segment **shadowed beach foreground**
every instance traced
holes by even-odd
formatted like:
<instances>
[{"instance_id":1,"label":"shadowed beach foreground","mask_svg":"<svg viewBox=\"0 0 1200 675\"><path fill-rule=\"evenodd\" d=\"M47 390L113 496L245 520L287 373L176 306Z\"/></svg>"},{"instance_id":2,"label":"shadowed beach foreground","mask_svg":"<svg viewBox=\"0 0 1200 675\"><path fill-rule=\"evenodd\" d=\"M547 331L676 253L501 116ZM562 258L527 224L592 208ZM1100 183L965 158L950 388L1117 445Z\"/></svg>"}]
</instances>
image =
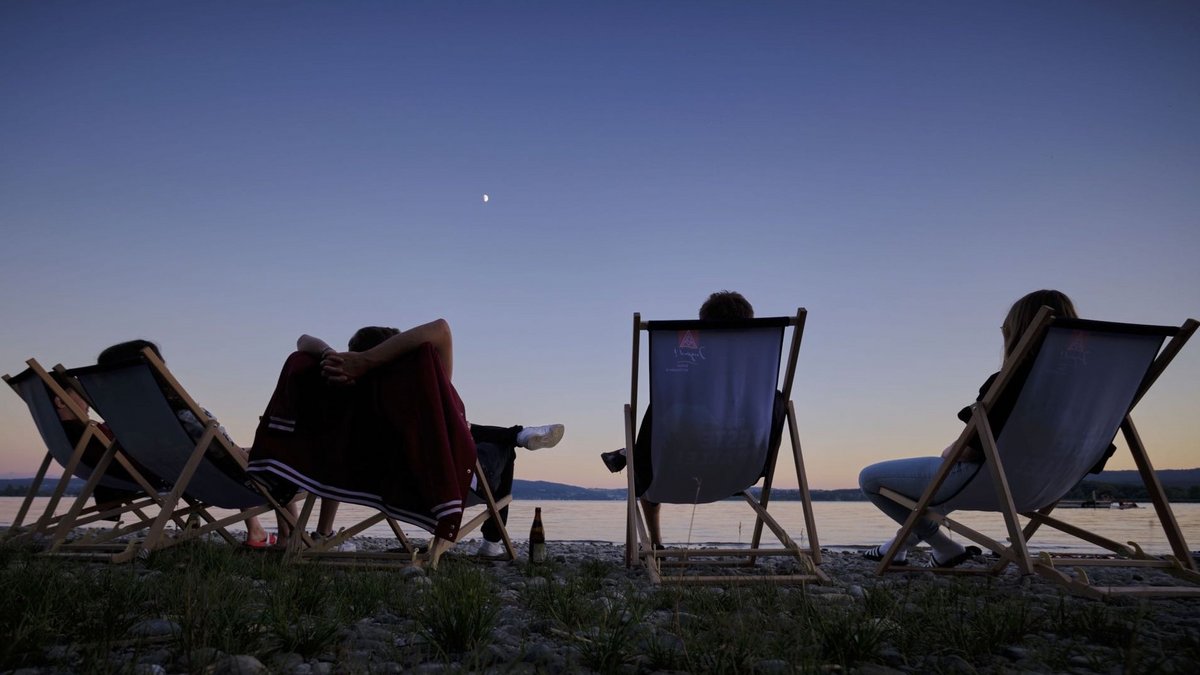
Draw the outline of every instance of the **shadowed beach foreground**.
<instances>
[{"instance_id":1,"label":"shadowed beach foreground","mask_svg":"<svg viewBox=\"0 0 1200 675\"><path fill-rule=\"evenodd\" d=\"M994 578L948 578L923 571L875 577L873 565L854 552L826 552L823 568L835 581L826 586L651 587L642 571L623 567L623 548L609 543L551 542L547 564L483 562L461 553L447 556L438 570L345 568L321 564L285 565L277 554L245 551L218 544L181 545L127 566L40 557L11 546L0 548L0 636L0 669L28 673L88 672L205 673L478 672L482 673L653 672L1070 672L1075 673L1190 672L1200 660L1200 600L1094 601L1070 597L1051 584L1011 573ZM1138 580L1159 584L1156 570L1091 569L1088 574L1098 583ZM359 538L360 551L394 546L394 540ZM794 562L774 559L760 572L783 571Z\"/></svg>"}]
</instances>

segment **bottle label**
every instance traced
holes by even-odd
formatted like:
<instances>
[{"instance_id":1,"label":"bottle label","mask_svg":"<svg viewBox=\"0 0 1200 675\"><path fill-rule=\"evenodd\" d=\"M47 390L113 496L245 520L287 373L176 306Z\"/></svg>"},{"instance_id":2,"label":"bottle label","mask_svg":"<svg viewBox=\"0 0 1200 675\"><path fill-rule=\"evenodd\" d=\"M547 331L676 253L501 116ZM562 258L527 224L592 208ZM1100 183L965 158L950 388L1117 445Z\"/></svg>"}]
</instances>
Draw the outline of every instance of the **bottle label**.
<instances>
[{"instance_id":1,"label":"bottle label","mask_svg":"<svg viewBox=\"0 0 1200 675\"><path fill-rule=\"evenodd\" d=\"M531 543L530 548L530 561L534 563L543 563L546 559L546 546L544 542L540 542L538 543Z\"/></svg>"}]
</instances>

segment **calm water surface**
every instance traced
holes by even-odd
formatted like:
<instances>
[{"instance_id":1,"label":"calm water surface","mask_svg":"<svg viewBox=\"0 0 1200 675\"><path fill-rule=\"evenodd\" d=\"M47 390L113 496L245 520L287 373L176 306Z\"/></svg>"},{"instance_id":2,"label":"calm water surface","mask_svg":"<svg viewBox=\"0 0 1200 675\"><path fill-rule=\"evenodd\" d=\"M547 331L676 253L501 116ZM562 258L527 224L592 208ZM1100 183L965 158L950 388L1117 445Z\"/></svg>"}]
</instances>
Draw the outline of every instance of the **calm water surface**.
<instances>
[{"instance_id":1,"label":"calm water surface","mask_svg":"<svg viewBox=\"0 0 1200 675\"><path fill-rule=\"evenodd\" d=\"M544 501L526 500L513 503L509 514L510 535L519 540L526 539L535 507L541 507L548 540L584 540L624 542L625 501ZM749 543L755 518L747 505L741 502L727 501L693 508L689 506L663 505L662 521L664 538L669 543ZM819 543L826 547L853 547L875 545L892 534L897 526L868 502L816 502L814 509ZM1059 509L1056 516L1119 542L1136 541L1148 552L1163 553L1171 550L1149 504L1136 509ZM795 540L807 542L810 533L805 532L800 502L776 502L770 510ZM1174 504L1172 510L1192 550L1200 547L1200 503ZM1081 552L1102 550L1043 528L1035 538L1031 548ZM1003 520L996 514L964 512L955 515L959 520L1001 541L1007 539ZM374 512L364 507L343 504L338 517L338 527L348 526ZM3 496L0 500L0 525L14 521L21 499ZM390 529L384 524L367 530L367 536L390 537ZM426 534L419 528L405 527L406 531L422 539ZM47 500L37 499L33 510L40 513ZM315 528L315 513L309 529Z\"/></svg>"}]
</instances>

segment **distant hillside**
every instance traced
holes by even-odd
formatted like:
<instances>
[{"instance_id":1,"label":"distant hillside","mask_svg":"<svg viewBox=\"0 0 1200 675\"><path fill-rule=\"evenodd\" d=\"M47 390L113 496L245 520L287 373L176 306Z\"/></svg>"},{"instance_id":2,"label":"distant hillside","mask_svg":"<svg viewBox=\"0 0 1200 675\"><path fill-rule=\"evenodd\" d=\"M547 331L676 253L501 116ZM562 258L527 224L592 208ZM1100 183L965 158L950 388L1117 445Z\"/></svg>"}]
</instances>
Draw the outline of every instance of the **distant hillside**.
<instances>
[{"instance_id":1,"label":"distant hillside","mask_svg":"<svg viewBox=\"0 0 1200 675\"><path fill-rule=\"evenodd\" d=\"M12 478L0 479L0 497L24 497L33 481L32 476L23 478ZM56 487L60 477L44 478L38 494L44 496L50 496ZM84 484L83 480L74 477L68 487L67 494L77 494Z\"/></svg>"},{"instance_id":2,"label":"distant hillside","mask_svg":"<svg viewBox=\"0 0 1200 675\"><path fill-rule=\"evenodd\" d=\"M1137 470L1123 470L1121 471L1105 471L1093 476L1087 477L1066 497L1072 499L1088 499L1094 494L1098 497L1109 497L1116 499L1144 500L1149 498ZM1185 470L1161 470L1156 473L1169 501L1176 502L1191 502L1200 501L1200 469L1189 469Z\"/></svg>"},{"instance_id":3,"label":"distant hillside","mask_svg":"<svg viewBox=\"0 0 1200 675\"><path fill-rule=\"evenodd\" d=\"M513 492L515 499L562 500L624 500L626 496L626 488L585 488L569 485L543 481L526 481L515 478ZM858 488L834 490L811 490L814 501L860 501L865 499ZM772 493L772 499L783 501L799 501L799 489L774 489ZM758 489L751 490L757 494Z\"/></svg>"},{"instance_id":4,"label":"distant hillside","mask_svg":"<svg viewBox=\"0 0 1200 675\"><path fill-rule=\"evenodd\" d=\"M514 479L513 494L515 499L540 500L620 500L625 499L626 489L586 488L565 484L543 481L533 481Z\"/></svg>"}]
</instances>

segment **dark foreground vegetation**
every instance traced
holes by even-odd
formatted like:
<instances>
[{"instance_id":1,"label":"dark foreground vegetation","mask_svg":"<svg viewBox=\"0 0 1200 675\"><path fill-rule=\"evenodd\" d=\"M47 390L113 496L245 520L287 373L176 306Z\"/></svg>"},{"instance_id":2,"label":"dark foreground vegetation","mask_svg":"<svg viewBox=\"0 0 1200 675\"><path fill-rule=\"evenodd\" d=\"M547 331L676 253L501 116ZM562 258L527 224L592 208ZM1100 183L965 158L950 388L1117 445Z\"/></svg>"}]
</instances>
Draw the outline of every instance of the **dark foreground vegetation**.
<instances>
[{"instance_id":1,"label":"dark foreground vegetation","mask_svg":"<svg viewBox=\"0 0 1200 675\"><path fill-rule=\"evenodd\" d=\"M763 584L724 588L653 588L615 559L587 551L543 565L493 564L450 558L437 570L337 568L315 564L285 565L279 557L208 544L178 547L126 566L48 558L12 546L0 548L0 670L31 668L36 672L148 673L324 672L622 672L970 672L1191 673L1200 661L1200 603L1189 601L1106 603L1068 597L1036 581L1016 579L947 579L922 572L876 579L854 554L832 554L825 568L840 581L833 586L788 588Z\"/></svg>"}]
</instances>

